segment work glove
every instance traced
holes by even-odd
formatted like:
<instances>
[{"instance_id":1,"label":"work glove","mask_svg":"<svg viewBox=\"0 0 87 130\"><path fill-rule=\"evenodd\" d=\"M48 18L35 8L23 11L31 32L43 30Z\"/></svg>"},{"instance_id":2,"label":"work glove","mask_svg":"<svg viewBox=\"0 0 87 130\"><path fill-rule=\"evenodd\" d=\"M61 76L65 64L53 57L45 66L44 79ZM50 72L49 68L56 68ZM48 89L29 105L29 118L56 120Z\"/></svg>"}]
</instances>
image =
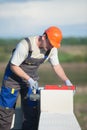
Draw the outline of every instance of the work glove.
<instances>
[{"instance_id":1,"label":"work glove","mask_svg":"<svg viewBox=\"0 0 87 130\"><path fill-rule=\"evenodd\" d=\"M68 86L73 86L73 85L69 79L65 81L65 84ZM73 95L75 95L76 91L75 89L73 92Z\"/></svg>"},{"instance_id":2,"label":"work glove","mask_svg":"<svg viewBox=\"0 0 87 130\"><path fill-rule=\"evenodd\" d=\"M29 87L32 89L38 89L38 82L33 80L32 78L29 78L28 83L29 83Z\"/></svg>"},{"instance_id":3,"label":"work glove","mask_svg":"<svg viewBox=\"0 0 87 130\"><path fill-rule=\"evenodd\" d=\"M68 86L72 86L72 84L70 80L68 78L65 82L66 85Z\"/></svg>"}]
</instances>

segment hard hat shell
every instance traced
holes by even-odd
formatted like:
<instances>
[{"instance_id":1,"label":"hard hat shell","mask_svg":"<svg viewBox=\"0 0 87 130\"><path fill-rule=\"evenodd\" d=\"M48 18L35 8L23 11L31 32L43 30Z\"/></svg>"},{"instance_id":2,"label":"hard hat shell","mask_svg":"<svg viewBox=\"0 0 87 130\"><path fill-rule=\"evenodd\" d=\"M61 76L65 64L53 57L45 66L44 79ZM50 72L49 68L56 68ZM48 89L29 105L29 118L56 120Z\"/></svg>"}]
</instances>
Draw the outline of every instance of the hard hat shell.
<instances>
[{"instance_id":1,"label":"hard hat shell","mask_svg":"<svg viewBox=\"0 0 87 130\"><path fill-rule=\"evenodd\" d=\"M60 43L62 39L62 32L61 31L58 27L53 26L49 27L49 28L45 30L45 34L46 33L51 45L54 47L59 48L60 47Z\"/></svg>"}]
</instances>

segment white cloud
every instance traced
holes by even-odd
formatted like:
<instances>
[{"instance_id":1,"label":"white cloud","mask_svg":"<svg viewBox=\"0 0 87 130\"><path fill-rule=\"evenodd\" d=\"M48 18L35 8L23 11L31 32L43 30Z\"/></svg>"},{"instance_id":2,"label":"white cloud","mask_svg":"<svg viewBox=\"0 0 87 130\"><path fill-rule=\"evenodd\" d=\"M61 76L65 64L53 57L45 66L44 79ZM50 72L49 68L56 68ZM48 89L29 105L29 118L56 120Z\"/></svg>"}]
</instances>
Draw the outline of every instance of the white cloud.
<instances>
[{"instance_id":1,"label":"white cloud","mask_svg":"<svg viewBox=\"0 0 87 130\"><path fill-rule=\"evenodd\" d=\"M45 27L52 25L57 25L62 26L76 24L82 24L87 23L87 15L86 10L87 6L87 1L85 0L60 0L62 1L54 0L42 1L38 0L40 1L21 2L17 3L14 2L10 3L6 3L0 4L0 27L2 30L5 26L5 29L9 27L9 32L16 31L16 30L20 32L23 31L27 33L30 32L29 29L33 32L37 31L37 28L41 28L42 30L42 26Z\"/></svg>"}]
</instances>

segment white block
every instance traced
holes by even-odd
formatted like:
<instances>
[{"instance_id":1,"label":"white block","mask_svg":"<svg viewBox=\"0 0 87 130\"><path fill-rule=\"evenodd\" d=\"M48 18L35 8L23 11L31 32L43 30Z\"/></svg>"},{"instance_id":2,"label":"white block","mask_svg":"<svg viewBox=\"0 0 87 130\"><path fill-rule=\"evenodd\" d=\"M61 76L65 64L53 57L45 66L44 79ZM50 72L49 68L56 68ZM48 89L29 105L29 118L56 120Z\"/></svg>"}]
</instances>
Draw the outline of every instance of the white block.
<instances>
[{"instance_id":1,"label":"white block","mask_svg":"<svg viewBox=\"0 0 87 130\"><path fill-rule=\"evenodd\" d=\"M71 90L66 91L68 90L41 90L41 112L46 112L59 113L63 113L61 114L68 113L73 113L73 91Z\"/></svg>"},{"instance_id":2,"label":"white block","mask_svg":"<svg viewBox=\"0 0 87 130\"><path fill-rule=\"evenodd\" d=\"M47 112L49 113L45 112L41 112L39 126L38 130L81 130L81 129L76 119L74 114L65 114L51 113Z\"/></svg>"},{"instance_id":3,"label":"white block","mask_svg":"<svg viewBox=\"0 0 87 130\"><path fill-rule=\"evenodd\" d=\"M81 130L81 129L75 116L73 110L73 90L41 90L41 98L40 102L41 106L41 111L39 123L38 130Z\"/></svg>"}]
</instances>

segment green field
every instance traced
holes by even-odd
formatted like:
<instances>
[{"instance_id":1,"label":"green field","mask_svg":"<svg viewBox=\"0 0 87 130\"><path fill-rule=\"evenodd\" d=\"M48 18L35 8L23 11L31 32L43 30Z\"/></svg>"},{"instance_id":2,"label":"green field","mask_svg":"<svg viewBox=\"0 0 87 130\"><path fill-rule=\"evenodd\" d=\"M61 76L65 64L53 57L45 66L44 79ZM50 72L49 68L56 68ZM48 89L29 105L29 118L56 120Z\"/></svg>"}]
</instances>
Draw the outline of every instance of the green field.
<instances>
[{"instance_id":1,"label":"green field","mask_svg":"<svg viewBox=\"0 0 87 130\"><path fill-rule=\"evenodd\" d=\"M67 38L62 41L62 45L60 49L59 50L59 56L60 62L65 71L65 72L68 76L72 82L76 87L77 88L76 93L74 97L74 111L81 127L82 129L83 130L87 130L87 94L87 38ZM7 62L11 55L12 50L15 46L18 43L19 39L14 40L12 39L1 39L0 42L0 87L1 85L3 75ZM38 72L40 77L39 82L39 86L44 86L47 84L56 84L60 85L64 84L56 75L52 69L49 63L46 63L41 66L40 67ZM18 99L17 106L20 106L20 103Z\"/></svg>"},{"instance_id":2,"label":"green field","mask_svg":"<svg viewBox=\"0 0 87 130\"><path fill-rule=\"evenodd\" d=\"M59 50L59 58L61 62L87 62L87 38L66 38L62 40L61 47ZM10 57L12 50L20 40L21 39L0 39L0 62L8 61L9 56Z\"/></svg>"}]
</instances>

